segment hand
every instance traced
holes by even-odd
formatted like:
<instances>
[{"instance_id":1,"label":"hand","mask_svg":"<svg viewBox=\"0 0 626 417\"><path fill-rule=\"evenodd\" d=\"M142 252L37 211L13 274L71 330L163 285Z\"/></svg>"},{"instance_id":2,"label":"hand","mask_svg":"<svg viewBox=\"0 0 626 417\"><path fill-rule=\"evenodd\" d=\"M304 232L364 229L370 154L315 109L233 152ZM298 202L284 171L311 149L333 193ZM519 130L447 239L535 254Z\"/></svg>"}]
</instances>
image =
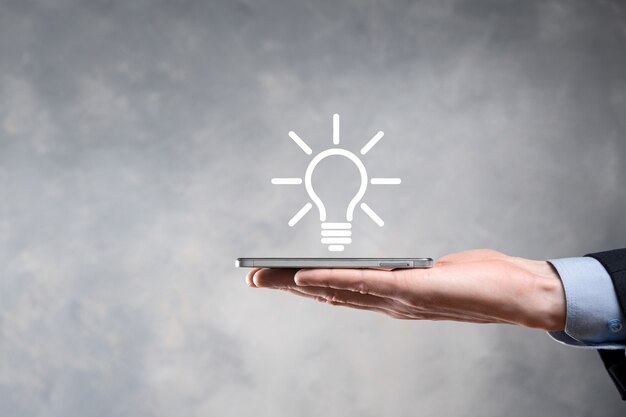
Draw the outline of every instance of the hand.
<instances>
[{"instance_id":1,"label":"hand","mask_svg":"<svg viewBox=\"0 0 626 417\"><path fill-rule=\"evenodd\" d=\"M565 325L565 295L559 276L548 262L512 257L493 250L475 250L444 256L431 269L405 269L387 270L365 269L252 269L247 276L247 282L250 287L279 289L301 296L336 305L382 313L398 319L435 320L450 320L477 323L508 323L550 331L563 330Z\"/></svg>"}]
</instances>

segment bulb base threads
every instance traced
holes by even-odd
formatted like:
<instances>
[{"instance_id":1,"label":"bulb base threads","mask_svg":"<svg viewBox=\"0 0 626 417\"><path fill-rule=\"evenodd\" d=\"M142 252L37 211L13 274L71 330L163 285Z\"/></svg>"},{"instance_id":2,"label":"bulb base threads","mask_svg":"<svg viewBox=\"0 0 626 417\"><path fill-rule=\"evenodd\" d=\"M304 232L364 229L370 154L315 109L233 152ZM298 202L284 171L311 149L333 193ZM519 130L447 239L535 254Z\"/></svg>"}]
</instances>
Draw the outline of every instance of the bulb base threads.
<instances>
[{"instance_id":1,"label":"bulb base threads","mask_svg":"<svg viewBox=\"0 0 626 417\"><path fill-rule=\"evenodd\" d=\"M346 245L351 244L352 241L351 236L352 235L350 222L335 223L327 222L323 222L321 225L321 243L328 245L328 250L332 252L340 252L344 250Z\"/></svg>"}]
</instances>

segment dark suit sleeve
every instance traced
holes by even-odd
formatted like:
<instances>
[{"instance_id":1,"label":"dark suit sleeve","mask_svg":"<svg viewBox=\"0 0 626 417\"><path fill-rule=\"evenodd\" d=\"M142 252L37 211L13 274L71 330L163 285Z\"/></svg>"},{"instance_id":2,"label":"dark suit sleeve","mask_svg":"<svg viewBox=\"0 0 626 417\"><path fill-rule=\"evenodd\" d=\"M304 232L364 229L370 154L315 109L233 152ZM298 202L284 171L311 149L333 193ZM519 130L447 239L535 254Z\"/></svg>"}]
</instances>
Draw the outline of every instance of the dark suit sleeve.
<instances>
[{"instance_id":1,"label":"dark suit sleeve","mask_svg":"<svg viewBox=\"0 0 626 417\"><path fill-rule=\"evenodd\" d=\"M622 311L626 316L626 249L619 249L609 251L590 254L586 255L599 261L609 274L613 283L619 302ZM626 358L624 350L598 350L600 356L608 372L620 393L622 400L626 400Z\"/></svg>"}]
</instances>

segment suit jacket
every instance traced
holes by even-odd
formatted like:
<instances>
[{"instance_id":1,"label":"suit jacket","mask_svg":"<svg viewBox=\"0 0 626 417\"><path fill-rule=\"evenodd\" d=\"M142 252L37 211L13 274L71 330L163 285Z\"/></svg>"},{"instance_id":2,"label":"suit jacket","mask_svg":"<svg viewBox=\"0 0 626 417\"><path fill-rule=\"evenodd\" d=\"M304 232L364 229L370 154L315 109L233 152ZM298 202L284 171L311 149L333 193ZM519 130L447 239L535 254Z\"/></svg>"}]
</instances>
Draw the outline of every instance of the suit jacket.
<instances>
[{"instance_id":1,"label":"suit jacket","mask_svg":"<svg viewBox=\"0 0 626 417\"><path fill-rule=\"evenodd\" d=\"M626 249L619 249L585 255L597 259L607 271L611 277L619 302L622 311L626 316ZM625 350L598 350L600 356L609 374L621 395L622 400L626 400L626 357Z\"/></svg>"}]
</instances>

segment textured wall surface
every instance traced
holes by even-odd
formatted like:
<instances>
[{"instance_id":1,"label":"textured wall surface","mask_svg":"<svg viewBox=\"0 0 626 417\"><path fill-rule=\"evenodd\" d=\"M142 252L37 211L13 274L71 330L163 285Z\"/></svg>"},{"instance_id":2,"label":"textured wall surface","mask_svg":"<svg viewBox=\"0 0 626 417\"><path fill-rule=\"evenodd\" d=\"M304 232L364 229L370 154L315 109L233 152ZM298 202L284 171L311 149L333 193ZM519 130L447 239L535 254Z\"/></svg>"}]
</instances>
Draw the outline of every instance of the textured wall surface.
<instances>
[{"instance_id":1,"label":"textured wall surface","mask_svg":"<svg viewBox=\"0 0 626 417\"><path fill-rule=\"evenodd\" d=\"M309 159L286 135L296 130L316 152L331 145L331 114L341 113L341 145L356 151L379 129L386 136L363 160L372 175L402 177L402 186L368 188L366 200L387 223L381 230L359 210L355 213L353 242L346 256L436 256L482 246L537 259L576 255L626 244L626 192L626 6L619 0L457 1L146 1L0 0L0 416L467 416L618 416L625 410L594 352L563 347L541 332L508 326L396 321L369 313L338 308L244 286L243 272L232 267L237 256L326 256L318 240L320 223L312 211L293 229L286 222L308 199L302 187L275 187L268 180L274 176L302 176Z\"/></svg>"}]
</instances>

